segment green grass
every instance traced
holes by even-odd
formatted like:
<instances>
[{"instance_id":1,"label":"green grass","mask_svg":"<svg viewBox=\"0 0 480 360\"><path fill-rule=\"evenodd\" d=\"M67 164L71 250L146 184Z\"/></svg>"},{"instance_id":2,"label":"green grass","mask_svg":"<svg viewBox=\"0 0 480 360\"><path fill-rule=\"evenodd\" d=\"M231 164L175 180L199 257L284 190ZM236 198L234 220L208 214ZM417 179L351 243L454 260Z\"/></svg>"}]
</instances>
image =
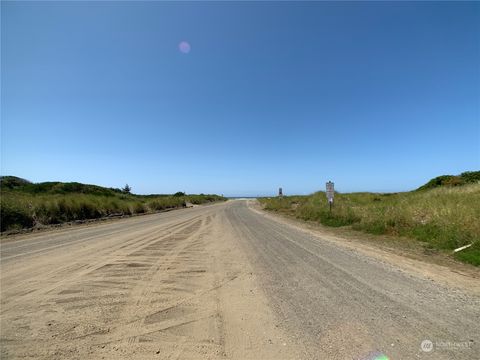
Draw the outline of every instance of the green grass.
<instances>
[{"instance_id":1,"label":"green grass","mask_svg":"<svg viewBox=\"0 0 480 360\"><path fill-rule=\"evenodd\" d=\"M349 226L354 229L377 235L387 234L407 237L419 240L426 248L450 251L456 248L467 244L474 243L473 247L454 254L456 259L476 265L480 265L480 184L473 183L461 186L445 186L419 191L388 194L365 193L335 194L335 205L330 213L324 192L320 192L307 196L297 196L278 198L263 198L259 201L264 204L265 209L292 215L300 219L315 221L327 226Z\"/></svg>"},{"instance_id":2,"label":"green grass","mask_svg":"<svg viewBox=\"0 0 480 360\"><path fill-rule=\"evenodd\" d=\"M53 182L34 184L15 177L3 177L1 183L0 222L1 232L13 230L80 220L95 219L105 217L149 213L170 209L186 207L187 203L200 204L217 201L222 201L227 199L217 195L159 195L138 195L123 193L120 189L106 188L94 185L88 185L77 183L65 183Z\"/></svg>"},{"instance_id":3,"label":"green grass","mask_svg":"<svg viewBox=\"0 0 480 360\"><path fill-rule=\"evenodd\" d=\"M458 260L477 266L480 266L480 242L476 241L473 246L469 248L454 254L454 257Z\"/></svg>"}]
</instances>

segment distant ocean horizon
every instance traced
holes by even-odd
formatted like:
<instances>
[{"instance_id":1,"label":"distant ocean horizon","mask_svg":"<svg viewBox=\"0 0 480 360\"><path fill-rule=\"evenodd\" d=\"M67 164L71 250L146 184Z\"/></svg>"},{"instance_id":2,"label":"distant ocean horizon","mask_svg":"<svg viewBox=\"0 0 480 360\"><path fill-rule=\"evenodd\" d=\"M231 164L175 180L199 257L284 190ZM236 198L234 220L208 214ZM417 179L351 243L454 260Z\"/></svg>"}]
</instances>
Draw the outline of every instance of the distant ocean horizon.
<instances>
[{"instance_id":1,"label":"distant ocean horizon","mask_svg":"<svg viewBox=\"0 0 480 360\"><path fill-rule=\"evenodd\" d=\"M260 197L268 197L270 196L259 195L257 196L226 196L226 198L231 199L242 199L240 198L254 199Z\"/></svg>"}]
</instances>

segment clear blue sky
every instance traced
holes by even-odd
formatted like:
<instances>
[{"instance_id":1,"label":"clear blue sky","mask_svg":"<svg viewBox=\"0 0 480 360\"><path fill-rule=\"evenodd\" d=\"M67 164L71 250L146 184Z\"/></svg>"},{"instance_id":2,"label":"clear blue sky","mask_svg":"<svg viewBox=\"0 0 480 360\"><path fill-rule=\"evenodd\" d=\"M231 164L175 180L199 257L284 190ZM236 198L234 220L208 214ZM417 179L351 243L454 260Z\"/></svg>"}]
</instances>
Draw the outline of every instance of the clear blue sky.
<instances>
[{"instance_id":1,"label":"clear blue sky","mask_svg":"<svg viewBox=\"0 0 480 360\"><path fill-rule=\"evenodd\" d=\"M136 193L200 192L233 195L273 194L282 185L286 194L307 193L324 188L325 181L332 179L339 191L400 191L413 189L435 176L480 169L480 2L347 3L307 2L186 3L136 2L35 2L1 2L2 175L17 175L35 182L53 180L86 182L119 188L128 182ZM190 53L178 48L182 40L191 45Z\"/></svg>"}]
</instances>

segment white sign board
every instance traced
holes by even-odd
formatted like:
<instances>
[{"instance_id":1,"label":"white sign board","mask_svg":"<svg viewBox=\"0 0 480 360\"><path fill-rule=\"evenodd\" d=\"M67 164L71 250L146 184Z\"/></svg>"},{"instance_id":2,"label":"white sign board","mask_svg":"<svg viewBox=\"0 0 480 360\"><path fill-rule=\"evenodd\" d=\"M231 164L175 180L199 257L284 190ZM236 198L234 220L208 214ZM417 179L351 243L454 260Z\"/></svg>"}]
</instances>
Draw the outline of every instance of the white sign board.
<instances>
[{"instance_id":1,"label":"white sign board","mask_svg":"<svg viewBox=\"0 0 480 360\"><path fill-rule=\"evenodd\" d=\"M334 197L334 183L330 181L326 183L326 196L328 200L329 203L333 203Z\"/></svg>"}]
</instances>

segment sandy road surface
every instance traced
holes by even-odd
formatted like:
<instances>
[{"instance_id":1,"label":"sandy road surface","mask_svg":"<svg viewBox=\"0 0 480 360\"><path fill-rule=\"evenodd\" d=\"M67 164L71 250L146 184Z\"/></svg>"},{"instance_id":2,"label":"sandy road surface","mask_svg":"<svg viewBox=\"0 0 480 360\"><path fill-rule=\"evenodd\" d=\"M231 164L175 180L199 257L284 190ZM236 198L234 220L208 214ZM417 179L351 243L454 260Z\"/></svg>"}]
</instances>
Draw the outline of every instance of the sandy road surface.
<instances>
[{"instance_id":1,"label":"sandy road surface","mask_svg":"<svg viewBox=\"0 0 480 360\"><path fill-rule=\"evenodd\" d=\"M245 359L369 359L384 353L391 359L479 359L480 299L473 293L445 286L368 255L335 244L252 210L245 201L231 201L226 203L75 228L22 236L1 244L1 358L33 358L54 359L75 358L214 359L218 358ZM426 339L432 340L435 348L431 353L420 350L420 342Z\"/></svg>"}]
</instances>

